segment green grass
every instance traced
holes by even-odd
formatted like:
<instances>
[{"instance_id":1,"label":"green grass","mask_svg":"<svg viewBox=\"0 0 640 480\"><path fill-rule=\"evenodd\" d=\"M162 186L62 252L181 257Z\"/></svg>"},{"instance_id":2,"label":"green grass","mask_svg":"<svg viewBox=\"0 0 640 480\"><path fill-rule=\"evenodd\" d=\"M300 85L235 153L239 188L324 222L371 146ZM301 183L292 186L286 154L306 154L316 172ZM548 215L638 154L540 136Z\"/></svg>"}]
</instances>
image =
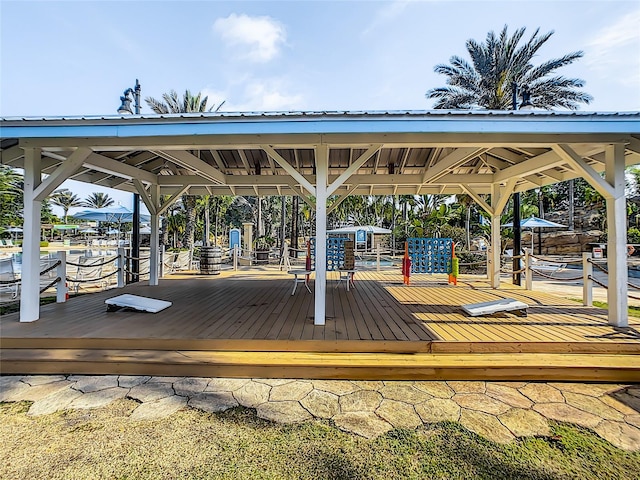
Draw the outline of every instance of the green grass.
<instances>
[{"instance_id":1,"label":"green grass","mask_svg":"<svg viewBox=\"0 0 640 480\"><path fill-rule=\"evenodd\" d=\"M189 408L161 421L133 422L127 417L137 404L130 400L120 400L102 409L69 411L40 417L27 417L28 402L0 404L0 436L3 447L3 460L0 464L0 478L59 479L111 478L122 479L361 479L520 479L524 480L577 479L614 479L628 480L640 478L640 454L621 451L588 430L562 424L553 424L551 438L529 438L506 445L496 444L474 434L455 423L442 423L414 430L395 430L375 440L368 440L342 432L327 422L314 421L298 425L275 424L256 418L254 410L239 408L220 414L209 414Z\"/></svg>"},{"instance_id":2,"label":"green grass","mask_svg":"<svg viewBox=\"0 0 640 480\"><path fill-rule=\"evenodd\" d=\"M640 307L636 306L628 305L628 315L635 317L640 318ZM593 306L607 310L608 310L608 303L600 301L594 300L592 302ZM575 301L582 304L582 299L570 298L570 300Z\"/></svg>"}]
</instances>

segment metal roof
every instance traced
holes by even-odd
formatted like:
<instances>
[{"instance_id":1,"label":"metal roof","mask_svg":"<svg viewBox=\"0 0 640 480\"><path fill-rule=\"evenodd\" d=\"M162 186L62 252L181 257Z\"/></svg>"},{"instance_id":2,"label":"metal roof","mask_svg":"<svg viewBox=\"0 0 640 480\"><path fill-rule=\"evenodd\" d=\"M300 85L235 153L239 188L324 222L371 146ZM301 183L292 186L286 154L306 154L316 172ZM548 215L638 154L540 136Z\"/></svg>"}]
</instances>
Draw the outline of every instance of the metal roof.
<instances>
[{"instance_id":1,"label":"metal roof","mask_svg":"<svg viewBox=\"0 0 640 480\"><path fill-rule=\"evenodd\" d=\"M78 148L88 148L91 152L70 178L129 191L136 191L134 177L146 185L159 184L163 194L187 187L192 194L268 195L300 194L306 181L314 185L318 146L327 145L330 181L349 172L353 175L335 194L451 194L471 191L478 194L488 193L492 184L503 184L515 178L515 190L524 190L581 176L581 160L596 171L603 171L606 146L615 143L624 144L627 164L640 163L640 112L456 111L428 111L272 112L228 112L158 115L6 118L0 119L2 163L22 167L25 147L41 149L43 173L52 174Z\"/></svg>"}]
</instances>

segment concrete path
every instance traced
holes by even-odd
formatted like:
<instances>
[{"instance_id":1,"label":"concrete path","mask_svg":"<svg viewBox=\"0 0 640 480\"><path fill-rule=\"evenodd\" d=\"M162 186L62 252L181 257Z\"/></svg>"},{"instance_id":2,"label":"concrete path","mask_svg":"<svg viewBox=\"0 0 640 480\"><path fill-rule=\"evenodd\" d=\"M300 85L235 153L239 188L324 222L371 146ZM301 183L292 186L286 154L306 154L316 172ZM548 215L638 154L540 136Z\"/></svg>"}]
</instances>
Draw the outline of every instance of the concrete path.
<instances>
[{"instance_id":1,"label":"concrete path","mask_svg":"<svg viewBox=\"0 0 640 480\"><path fill-rule=\"evenodd\" d=\"M139 405L130 416L131 421L151 420L166 417L183 408L190 407L209 412L221 412L237 406L255 408L258 416L275 422L294 423L319 419L331 419L338 428L368 438L374 438L394 428L415 428L425 424L443 421L458 421L468 429L494 441L507 443L518 437L550 434L548 420L568 422L589 428L618 447L628 450L640 451L640 385L512 382L418 381L370 381L204 378L182 377L44 375L40 376L0 376L0 401L34 401L27 414L43 415L66 409L87 409L101 407L117 399L128 398L137 401Z\"/></svg>"}]
</instances>

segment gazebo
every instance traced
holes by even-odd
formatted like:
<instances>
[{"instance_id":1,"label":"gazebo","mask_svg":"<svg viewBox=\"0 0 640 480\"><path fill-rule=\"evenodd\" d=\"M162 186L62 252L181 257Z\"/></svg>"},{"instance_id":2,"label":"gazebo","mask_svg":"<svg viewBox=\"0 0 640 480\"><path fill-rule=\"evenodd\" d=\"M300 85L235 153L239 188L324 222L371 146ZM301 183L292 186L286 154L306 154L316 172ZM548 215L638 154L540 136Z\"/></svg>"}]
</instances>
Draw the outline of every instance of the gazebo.
<instances>
[{"instance_id":1,"label":"gazebo","mask_svg":"<svg viewBox=\"0 0 640 480\"><path fill-rule=\"evenodd\" d=\"M151 215L151 258L150 285L158 285L159 217L182 193L222 195L297 195L316 210L317 260L314 321L319 326L325 323L326 267L326 213L350 195L469 194L491 218L491 246L487 271L493 288L499 288L500 216L512 193L579 177L585 178L606 200L608 233L609 323L616 326L627 326L626 214L624 168L640 162L640 113L619 113L491 111L433 111L365 112L261 112L47 118L1 118L1 163L25 169L24 195L25 211L20 321L27 322L38 320L40 203L68 178L140 194ZM160 195L170 195L170 201L160 205Z\"/></svg>"}]
</instances>

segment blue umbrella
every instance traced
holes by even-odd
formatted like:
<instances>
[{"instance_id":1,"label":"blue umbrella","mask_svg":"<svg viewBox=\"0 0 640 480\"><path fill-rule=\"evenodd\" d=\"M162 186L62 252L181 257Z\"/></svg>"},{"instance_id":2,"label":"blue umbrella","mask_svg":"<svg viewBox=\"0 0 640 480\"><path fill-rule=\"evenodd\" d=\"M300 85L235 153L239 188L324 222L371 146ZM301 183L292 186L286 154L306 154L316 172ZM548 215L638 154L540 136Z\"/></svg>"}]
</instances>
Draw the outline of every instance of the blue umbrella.
<instances>
[{"instance_id":1,"label":"blue umbrella","mask_svg":"<svg viewBox=\"0 0 640 480\"><path fill-rule=\"evenodd\" d=\"M565 225L560 224L534 216L532 216L526 219L522 219L520 222L521 228L529 228L532 230L531 234L532 252L533 250L533 228L566 228ZM502 226L507 227L512 227L514 222L510 222L502 225ZM538 253L541 254L541 240L539 243L539 249Z\"/></svg>"},{"instance_id":2,"label":"blue umbrella","mask_svg":"<svg viewBox=\"0 0 640 480\"><path fill-rule=\"evenodd\" d=\"M73 217L79 219L89 221L97 221L117 223L129 222L133 222L133 212L124 206L118 206L114 207L106 207L95 209L88 209L74 214ZM140 220L146 222L150 222L150 215L140 214Z\"/></svg>"}]
</instances>

